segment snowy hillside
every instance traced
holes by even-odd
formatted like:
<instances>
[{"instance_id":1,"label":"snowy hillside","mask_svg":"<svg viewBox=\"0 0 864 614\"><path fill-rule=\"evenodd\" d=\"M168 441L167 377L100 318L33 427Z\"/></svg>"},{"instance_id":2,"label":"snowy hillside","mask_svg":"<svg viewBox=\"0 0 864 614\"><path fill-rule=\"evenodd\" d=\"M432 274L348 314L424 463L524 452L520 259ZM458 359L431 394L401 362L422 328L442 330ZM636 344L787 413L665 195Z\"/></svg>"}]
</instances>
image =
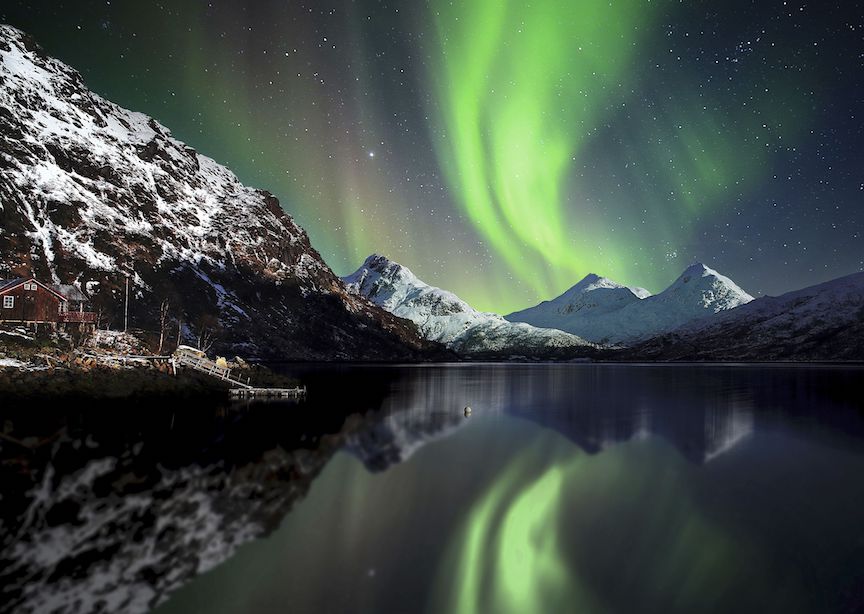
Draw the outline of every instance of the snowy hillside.
<instances>
[{"instance_id":1,"label":"snowy hillside","mask_svg":"<svg viewBox=\"0 0 864 614\"><path fill-rule=\"evenodd\" d=\"M413 321L427 339L443 343L460 354L478 354L489 353L515 355L551 354L569 348L591 348L592 346L576 336L557 330L539 328L525 324L509 322L497 314L479 312L450 292L429 285L420 280L408 269L379 255L371 255L355 273L343 278L348 290L366 298L395 315Z\"/></svg>"},{"instance_id":2,"label":"snowy hillside","mask_svg":"<svg viewBox=\"0 0 864 614\"><path fill-rule=\"evenodd\" d=\"M730 279L701 264L691 265L667 290L653 296L642 288L629 288L605 278L590 275L559 297L505 317L511 321L556 328L572 333L593 342L620 344L627 344L673 330L689 322L746 304L754 299Z\"/></svg>"},{"instance_id":3,"label":"snowy hillside","mask_svg":"<svg viewBox=\"0 0 864 614\"><path fill-rule=\"evenodd\" d=\"M136 328L154 328L159 303L168 297L175 317L183 322L190 337L204 326L216 329L226 350L300 358L409 356L404 345L422 346L413 328L347 292L310 244L308 236L267 192L244 186L232 172L172 137L168 129L147 116L121 108L89 91L76 71L46 55L28 36L7 25L0 28L0 269L17 274L34 274L47 281L75 284L87 292L108 321L118 318L121 288L128 273L133 283L132 322Z\"/></svg>"},{"instance_id":4,"label":"snowy hillside","mask_svg":"<svg viewBox=\"0 0 864 614\"><path fill-rule=\"evenodd\" d=\"M858 273L776 297L764 297L710 319L696 321L670 333L648 341L634 349L640 357L660 359L715 360L864 360L864 284L864 273Z\"/></svg>"}]
</instances>

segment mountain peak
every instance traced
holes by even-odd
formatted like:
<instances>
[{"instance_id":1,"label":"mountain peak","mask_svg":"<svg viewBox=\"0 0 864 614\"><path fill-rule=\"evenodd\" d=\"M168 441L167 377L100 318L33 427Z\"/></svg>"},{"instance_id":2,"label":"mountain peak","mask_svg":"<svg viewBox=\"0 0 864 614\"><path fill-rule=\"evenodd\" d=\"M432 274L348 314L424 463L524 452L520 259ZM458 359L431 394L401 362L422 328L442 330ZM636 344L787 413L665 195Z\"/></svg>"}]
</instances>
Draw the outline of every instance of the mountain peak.
<instances>
[{"instance_id":1,"label":"mountain peak","mask_svg":"<svg viewBox=\"0 0 864 614\"><path fill-rule=\"evenodd\" d=\"M610 279L598 275L594 273L589 273L582 279L568 290L564 295L570 295L588 292L600 288L618 288L625 287Z\"/></svg>"},{"instance_id":2,"label":"mountain peak","mask_svg":"<svg viewBox=\"0 0 864 614\"><path fill-rule=\"evenodd\" d=\"M356 271L342 278L343 282L350 293L366 297L390 312L394 306L404 299L406 294L423 290L429 286L415 276L408 268L378 253L372 253Z\"/></svg>"},{"instance_id":3,"label":"mountain peak","mask_svg":"<svg viewBox=\"0 0 864 614\"><path fill-rule=\"evenodd\" d=\"M626 286L604 276L601 276L594 273L589 273L585 277L559 297L559 299L564 298L571 297L592 292L601 289L610 289L614 290L621 289L627 289L637 297L643 299L652 294L643 288Z\"/></svg>"},{"instance_id":4,"label":"mountain peak","mask_svg":"<svg viewBox=\"0 0 864 614\"><path fill-rule=\"evenodd\" d=\"M717 277L721 275L715 270L700 262L692 264L685 269L679 277L689 276L690 277L696 276L701 277L713 275Z\"/></svg>"},{"instance_id":5,"label":"mountain peak","mask_svg":"<svg viewBox=\"0 0 864 614\"><path fill-rule=\"evenodd\" d=\"M687 267L669 288L670 289L680 285L689 283L692 279L710 278L730 286L739 287L731 279L702 263L694 263Z\"/></svg>"},{"instance_id":6,"label":"mountain peak","mask_svg":"<svg viewBox=\"0 0 864 614\"><path fill-rule=\"evenodd\" d=\"M352 274L343 278L343 281L350 279L355 281L361 277L368 278L370 273L375 274L376 278L386 278L392 282L397 278L401 279L401 283L407 283L413 285L426 285L420 281L412 271L403 265L383 255L377 253L373 253L365 259L364 263Z\"/></svg>"},{"instance_id":7,"label":"mountain peak","mask_svg":"<svg viewBox=\"0 0 864 614\"><path fill-rule=\"evenodd\" d=\"M734 281L702 263L695 263L686 268L671 286L659 295L667 300L690 302L693 299L684 299L679 297L688 296L695 297L699 305L703 308L713 312L723 311L752 301L754 298L737 285Z\"/></svg>"},{"instance_id":8,"label":"mountain peak","mask_svg":"<svg viewBox=\"0 0 864 614\"><path fill-rule=\"evenodd\" d=\"M385 256L377 253L373 253L366 258L361 268L366 268L380 272L383 271L392 265L400 266Z\"/></svg>"}]
</instances>

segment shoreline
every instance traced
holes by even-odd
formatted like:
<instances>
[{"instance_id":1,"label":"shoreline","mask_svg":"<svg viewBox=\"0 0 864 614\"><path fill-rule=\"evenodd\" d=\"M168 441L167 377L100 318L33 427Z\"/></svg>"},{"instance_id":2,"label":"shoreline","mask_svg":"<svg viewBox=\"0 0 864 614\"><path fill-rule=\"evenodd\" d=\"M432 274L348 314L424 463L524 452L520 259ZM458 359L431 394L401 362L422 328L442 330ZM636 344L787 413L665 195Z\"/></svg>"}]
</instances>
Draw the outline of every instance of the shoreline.
<instances>
[{"instance_id":1,"label":"shoreline","mask_svg":"<svg viewBox=\"0 0 864 614\"><path fill-rule=\"evenodd\" d=\"M37 338L15 330L3 332L0 345L0 398L11 402L33 400L114 400L154 398L230 400L231 384L203 373L182 367L175 371L167 351L158 357L139 339L124 333L100 331L87 343L77 346L57 337ZM244 360L238 357L226 362L244 381L247 377L253 386L263 388L293 388L305 385L303 372L385 368L481 368L485 367L562 368L566 367L717 368L843 368L856 369L864 367L864 361L812 360L646 360L597 356L566 359L562 357L545 359L525 357L494 358L496 357L465 357L455 360L388 361L316 360Z\"/></svg>"},{"instance_id":2,"label":"shoreline","mask_svg":"<svg viewBox=\"0 0 864 614\"><path fill-rule=\"evenodd\" d=\"M136 397L166 397L179 398L208 397L228 399L228 386L223 387L216 381L194 373L179 373L175 376L155 369L136 367L117 368L99 367L87 369L61 367L24 370L7 368L0 369L0 395L9 400L36 399L93 399L118 400Z\"/></svg>"},{"instance_id":3,"label":"shoreline","mask_svg":"<svg viewBox=\"0 0 864 614\"><path fill-rule=\"evenodd\" d=\"M167 397L180 399L205 398L229 400L230 385L197 372L181 369L175 375L163 369L148 365L132 364L120 367L100 363L90 366L46 366L21 362L21 366L0 366L0 396L10 401L34 399L91 399L114 400L148 397ZM250 375L259 386L290 387L303 383L279 372L280 368L295 367L301 371L308 369L445 368L520 367L582 367L737 368L864 368L864 362L818 361L727 361L679 361L484 361L393 363L389 362L321 362L270 361L249 365Z\"/></svg>"},{"instance_id":4,"label":"shoreline","mask_svg":"<svg viewBox=\"0 0 864 614\"><path fill-rule=\"evenodd\" d=\"M73 337L56 333L30 334L25 329L0 329L0 398L11 400L46 399L102 399L113 400L147 397L167 397L181 399L200 398L229 399L231 384L206 374L186 368L175 368L170 351L154 353L154 349L133 334L114 331L97 331L79 344ZM295 379L274 372L266 366L237 357L224 363L257 386L288 388L300 385Z\"/></svg>"}]
</instances>

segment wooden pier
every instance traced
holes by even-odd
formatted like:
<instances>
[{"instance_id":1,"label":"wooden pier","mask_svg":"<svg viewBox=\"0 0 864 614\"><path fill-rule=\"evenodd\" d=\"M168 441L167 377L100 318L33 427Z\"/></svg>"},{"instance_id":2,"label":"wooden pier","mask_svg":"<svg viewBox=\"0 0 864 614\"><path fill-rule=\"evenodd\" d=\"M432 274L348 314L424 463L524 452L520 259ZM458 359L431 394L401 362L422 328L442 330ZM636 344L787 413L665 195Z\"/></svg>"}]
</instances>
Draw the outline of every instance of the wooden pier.
<instances>
[{"instance_id":1,"label":"wooden pier","mask_svg":"<svg viewBox=\"0 0 864 614\"><path fill-rule=\"evenodd\" d=\"M196 349L185 346L180 346L173 355L173 361L175 365L190 368L231 384L237 387L247 389L251 389L252 387L248 378L244 382L240 377L235 374L233 376L230 368L220 366L214 361L209 360L204 353Z\"/></svg>"},{"instance_id":2,"label":"wooden pier","mask_svg":"<svg viewBox=\"0 0 864 614\"><path fill-rule=\"evenodd\" d=\"M306 395L306 386L293 388L261 388L251 385L250 377L243 379L229 368L224 367L208 359L204 353L197 349L186 346L180 346L171 358L175 367L180 366L190 368L235 386L229 390L229 395L234 399L265 398L296 398Z\"/></svg>"},{"instance_id":3,"label":"wooden pier","mask_svg":"<svg viewBox=\"0 0 864 614\"><path fill-rule=\"evenodd\" d=\"M261 398L296 398L305 396L306 392L305 386L293 388L236 388L229 391L231 398L238 399Z\"/></svg>"}]
</instances>

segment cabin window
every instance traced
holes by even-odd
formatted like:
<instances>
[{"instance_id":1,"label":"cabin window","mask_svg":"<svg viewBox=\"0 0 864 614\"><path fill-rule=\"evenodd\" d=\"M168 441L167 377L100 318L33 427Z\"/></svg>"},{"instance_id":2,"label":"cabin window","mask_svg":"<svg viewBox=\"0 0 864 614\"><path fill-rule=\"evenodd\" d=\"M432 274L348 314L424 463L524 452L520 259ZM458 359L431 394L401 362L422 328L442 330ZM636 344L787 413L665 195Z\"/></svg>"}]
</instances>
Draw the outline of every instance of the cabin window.
<instances>
[{"instance_id":1,"label":"cabin window","mask_svg":"<svg viewBox=\"0 0 864 614\"><path fill-rule=\"evenodd\" d=\"M6 309L10 309L14 308L14 296L4 296L3 299L3 308Z\"/></svg>"},{"instance_id":2,"label":"cabin window","mask_svg":"<svg viewBox=\"0 0 864 614\"><path fill-rule=\"evenodd\" d=\"M29 282L24 284L24 290L27 291L34 291L37 289L35 283L29 283Z\"/></svg>"}]
</instances>

